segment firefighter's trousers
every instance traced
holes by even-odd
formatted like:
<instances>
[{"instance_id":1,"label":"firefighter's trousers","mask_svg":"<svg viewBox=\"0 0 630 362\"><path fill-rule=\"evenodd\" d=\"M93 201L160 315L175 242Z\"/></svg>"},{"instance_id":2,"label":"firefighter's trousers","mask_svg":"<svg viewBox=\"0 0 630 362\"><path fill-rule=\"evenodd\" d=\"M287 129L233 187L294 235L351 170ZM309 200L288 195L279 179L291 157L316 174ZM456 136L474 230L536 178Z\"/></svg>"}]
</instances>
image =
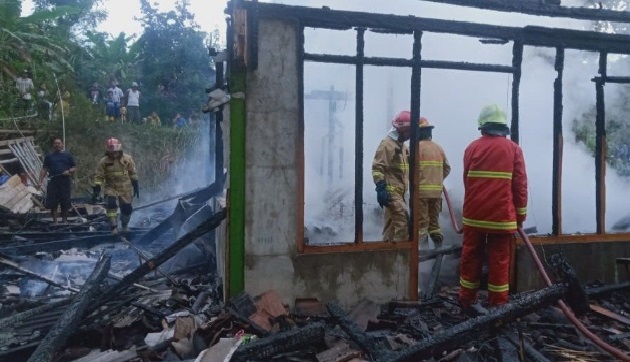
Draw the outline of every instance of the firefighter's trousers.
<instances>
[{"instance_id":1,"label":"firefighter's trousers","mask_svg":"<svg viewBox=\"0 0 630 362\"><path fill-rule=\"evenodd\" d=\"M508 302L510 263L511 249L515 234L486 233L466 226L463 233L463 245L460 266L460 281L459 302L465 308L476 302L479 287L485 251L487 249L488 259L488 305L493 306L501 305Z\"/></svg>"},{"instance_id":2,"label":"firefighter's trousers","mask_svg":"<svg viewBox=\"0 0 630 362\"><path fill-rule=\"evenodd\" d=\"M403 197L404 196L394 193L390 193L390 200L389 204L385 209L385 222L383 230L383 239L386 241L408 241L408 217L407 206Z\"/></svg>"},{"instance_id":3,"label":"firefighter's trousers","mask_svg":"<svg viewBox=\"0 0 630 362\"><path fill-rule=\"evenodd\" d=\"M419 238L422 242L424 236L428 234L436 245L441 244L443 240L443 235L439 223L439 216L442 209L442 198L419 198Z\"/></svg>"}]
</instances>

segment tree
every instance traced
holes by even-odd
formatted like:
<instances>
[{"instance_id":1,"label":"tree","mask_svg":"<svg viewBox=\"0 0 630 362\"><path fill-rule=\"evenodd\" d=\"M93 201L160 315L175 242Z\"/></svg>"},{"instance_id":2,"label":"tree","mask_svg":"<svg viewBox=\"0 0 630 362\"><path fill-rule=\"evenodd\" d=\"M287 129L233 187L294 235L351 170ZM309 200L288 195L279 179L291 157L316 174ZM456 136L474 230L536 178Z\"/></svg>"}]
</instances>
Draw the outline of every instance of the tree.
<instances>
[{"instance_id":1,"label":"tree","mask_svg":"<svg viewBox=\"0 0 630 362\"><path fill-rule=\"evenodd\" d=\"M177 111L187 115L190 111L199 110L207 98L203 91L211 82L211 74L210 61L206 44L207 40L206 34L200 30L188 8L188 0L179 0L174 11L159 12L151 6L148 0L141 0L142 15L140 19L144 29L143 34L131 48L130 52L139 54L139 60L140 70L143 75L143 97L146 111L156 111L160 114L172 118Z\"/></svg>"}]
</instances>

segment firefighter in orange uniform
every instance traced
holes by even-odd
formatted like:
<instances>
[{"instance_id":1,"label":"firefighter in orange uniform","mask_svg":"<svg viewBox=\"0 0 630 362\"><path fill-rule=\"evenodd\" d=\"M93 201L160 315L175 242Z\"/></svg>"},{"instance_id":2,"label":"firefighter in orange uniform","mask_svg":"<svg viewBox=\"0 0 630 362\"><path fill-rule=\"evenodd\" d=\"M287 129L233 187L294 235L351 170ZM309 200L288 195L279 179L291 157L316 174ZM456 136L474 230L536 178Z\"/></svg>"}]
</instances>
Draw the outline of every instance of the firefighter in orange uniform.
<instances>
[{"instance_id":1,"label":"firefighter in orange uniform","mask_svg":"<svg viewBox=\"0 0 630 362\"><path fill-rule=\"evenodd\" d=\"M419 124L419 144L418 148L419 172L419 239L422 243L426 239L427 233L435 245L435 248L441 248L444 238L439 223L439 215L442 209L442 198L443 180L449 175L451 168L449 163L441 146L432 140L432 130L434 126L430 125L425 117L421 117Z\"/></svg>"},{"instance_id":2,"label":"firefighter in orange uniform","mask_svg":"<svg viewBox=\"0 0 630 362\"><path fill-rule=\"evenodd\" d=\"M521 148L514 142L506 138L510 133L505 114L498 105L491 105L483 108L478 119L478 123L482 136L473 142L466 148L464 158L464 179L465 191L463 215L463 247L460 268L460 282L459 301L462 307L466 309L476 302L482 268L484 250L487 250L489 271L488 282L488 303L490 307L501 305L508 302L510 260L510 252L515 232L522 224L526 217L527 196L527 179L523 154Z\"/></svg>"},{"instance_id":3,"label":"firefighter in orange uniform","mask_svg":"<svg viewBox=\"0 0 630 362\"><path fill-rule=\"evenodd\" d=\"M404 142L409 140L411 114L407 111L401 111L392 122L392 127L385 138L380 143L373 159L372 170L373 179L376 186L377 200L380 206L385 208L385 223L383 231L383 241L408 241L408 214L404 196L407 190L409 178L409 151Z\"/></svg>"}]
</instances>

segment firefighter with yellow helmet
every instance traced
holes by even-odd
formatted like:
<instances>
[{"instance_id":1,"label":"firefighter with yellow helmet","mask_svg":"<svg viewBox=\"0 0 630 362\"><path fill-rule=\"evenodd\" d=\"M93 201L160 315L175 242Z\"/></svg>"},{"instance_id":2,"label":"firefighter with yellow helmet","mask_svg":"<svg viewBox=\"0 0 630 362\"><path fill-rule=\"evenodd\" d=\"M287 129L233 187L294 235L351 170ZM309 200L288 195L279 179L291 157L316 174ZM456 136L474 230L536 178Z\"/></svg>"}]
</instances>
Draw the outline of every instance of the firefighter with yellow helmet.
<instances>
[{"instance_id":1,"label":"firefighter with yellow helmet","mask_svg":"<svg viewBox=\"0 0 630 362\"><path fill-rule=\"evenodd\" d=\"M376 186L377 200L380 206L385 208L385 224L383 230L383 241L408 241L408 216L407 207L404 197L407 190L409 178L409 148L404 144L410 137L410 125L411 115L409 111L402 111L392 120L392 127L385 138L380 143L375 154L372 165L373 180Z\"/></svg>"},{"instance_id":2,"label":"firefighter with yellow helmet","mask_svg":"<svg viewBox=\"0 0 630 362\"><path fill-rule=\"evenodd\" d=\"M138 178L134 161L130 155L123 153L122 145L118 139L111 137L106 144L106 155L98 162L94 179L93 194L93 200L97 199L102 189L105 199L107 216L109 219L113 233L118 233L117 212L118 207L120 207L120 218L123 231L127 231L132 211L132 201L133 197L139 198L139 191Z\"/></svg>"},{"instance_id":3,"label":"firefighter with yellow helmet","mask_svg":"<svg viewBox=\"0 0 630 362\"><path fill-rule=\"evenodd\" d=\"M439 215L442 209L442 199L443 181L449 175L451 168L446 156L441 146L432 140L432 130L434 126L429 124L426 118L420 117L418 137L419 141L418 149L419 171L419 213L419 231L420 241L424 243L428 235L434 243L436 248L441 248L444 238L439 223Z\"/></svg>"}]
</instances>

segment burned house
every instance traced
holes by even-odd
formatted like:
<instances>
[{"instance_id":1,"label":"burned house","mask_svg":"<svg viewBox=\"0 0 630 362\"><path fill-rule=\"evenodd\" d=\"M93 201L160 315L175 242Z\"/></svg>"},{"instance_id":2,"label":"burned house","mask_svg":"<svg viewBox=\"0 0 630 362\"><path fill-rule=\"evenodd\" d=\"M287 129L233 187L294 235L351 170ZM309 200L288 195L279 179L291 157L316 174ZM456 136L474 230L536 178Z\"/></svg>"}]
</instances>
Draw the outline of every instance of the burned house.
<instances>
[{"instance_id":1,"label":"burned house","mask_svg":"<svg viewBox=\"0 0 630 362\"><path fill-rule=\"evenodd\" d=\"M630 82L624 74L608 75L608 56L630 54L630 36L536 26L516 27L427 18L300 7L250 1L231 1L226 12L229 16L226 51L215 55L216 87L229 92L230 102L207 110L214 113L214 184L181 198L172 214L164 216L155 228L133 230L126 239L100 234L3 248L25 254L79 245L92 246L96 239L118 244L109 252L120 258L120 244L137 253L138 263L124 270L108 256L101 257L80 288L76 284L55 286L77 297L56 299L2 319L17 326L0 338L0 357L29 356L35 360L60 352L64 346L82 345L83 350L63 349L66 359L82 356L84 360L212 360L213 356L231 356L232 360L367 360L390 361L492 359L545 361L552 355L559 360L629 358L618 346L630 347L630 321L625 315L630 294L624 267L630 255L630 232L610 233L606 223L606 127L604 84ZM474 317L462 314L453 294L456 284L438 280L442 263L457 261L458 244L436 251L419 245L415 187L410 190L410 241L387 243L374 236L374 215L379 212L364 195L373 188L365 181L366 161L372 156L365 150L366 128L366 75L373 66L408 70L409 107L414 121L421 115L422 71L432 69L509 75L512 140L519 142L521 134L520 82L529 76L523 69L523 52L530 47L553 48L553 117L546 122L553 133L551 198L546 206L550 211L551 233L528 236L535 245L544 245L545 260L558 277L553 280L534 271L539 266L525 237L517 238L512 257L511 303ZM596 155L594 162L596 232L586 234L563 233L562 200L571 197L563 192L563 77L566 52L576 50L597 53L599 68L591 80L596 96ZM511 62L503 64L425 58L424 36L434 33L454 34L510 48ZM311 164L306 137L308 100L328 100L328 111L317 115L327 127L324 139L318 134L322 155L316 163L325 185L317 215L326 214L337 223L313 223ZM564 8L557 2L525 1L517 7L510 1L487 1L487 9L630 23L628 13ZM335 88L317 93L304 88L308 65L315 63L350 66L354 89L341 91ZM178 280L161 266L194 243L203 244L214 267ZM305 32L311 29L332 30L352 34L352 54L310 52ZM413 42L403 57L367 55L366 46L371 33L387 37L408 36ZM354 118L340 126L335 111L350 104ZM351 133L356 147L351 153L335 142ZM411 142L411 171L414 184L417 142ZM588 331L574 315L585 315L599 337ZM429 275L422 275L420 265L434 260ZM113 264L115 269L114 282L103 283ZM582 288L597 281L597 287ZM494 350L486 357L488 344Z\"/></svg>"},{"instance_id":2,"label":"burned house","mask_svg":"<svg viewBox=\"0 0 630 362\"><path fill-rule=\"evenodd\" d=\"M529 75L522 72L523 51L531 46L555 49L555 77L547 80L553 91L553 118L546 121L553 134L553 149L547 150L553 159L552 194L545 207L550 210L552 229L548 235L531 235L532 243L543 245L547 254L562 251L572 264L590 266L576 269L581 281L619 282L615 259L630 253L627 232L610 233L606 225L606 138L604 85L629 81L624 74L608 75L608 56L630 52L628 35L528 26L522 28L446 20L319 9L251 2L232 2L227 65L228 86L233 97L223 123L226 134L226 160L229 176L227 184L230 211L227 225L226 284L229 296L244 290L255 295L271 288L278 291L287 303L304 296L338 300L344 305L352 305L366 297L382 302L391 299L418 299L418 264L424 251L418 252L418 239L400 243L384 243L364 235L365 211L364 189L373 188L364 182L364 160L372 156L363 152L364 122L364 75L369 67L406 68L412 70L407 86L411 91L409 108L415 120L421 112L422 69L446 69L462 72L486 72L512 75L510 93L512 141L519 142L520 112L519 93L521 80ZM309 212L305 199L306 170L309 165L305 161L305 94L305 67L313 63L349 64L355 78L353 122L348 120L355 138L354 165L345 166L345 173L354 175L354 191L351 195L354 232L344 243L309 244L305 231L305 214ZM595 195L596 233L571 234L563 233L562 200L572 198L563 192L563 77L565 52L579 50L599 54L599 68L592 76L592 86L596 93L596 139L595 176ZM511 47L511 63L495 64L427 59L423 55L423 35L433 33L457 34ZM305 32L309 29L326 29L354 33L354 54L309 53ZM405 58L371 57L365 55L366 35L370 32L395 36L403 33L413 37L413 44ZM513 255L512 291L524 291L543 286L529 255L519 239ZM525 8L543 14L595 20L629 21L627 14L611 11L596 12L586 9L567 9L556 4L530 5ZM414 145L411 141L411 172L413 185ZM411 220L415 219L416 204L410 203ZM410 235L418 235L415 222Z\"/></svg>"}]
</instances>

